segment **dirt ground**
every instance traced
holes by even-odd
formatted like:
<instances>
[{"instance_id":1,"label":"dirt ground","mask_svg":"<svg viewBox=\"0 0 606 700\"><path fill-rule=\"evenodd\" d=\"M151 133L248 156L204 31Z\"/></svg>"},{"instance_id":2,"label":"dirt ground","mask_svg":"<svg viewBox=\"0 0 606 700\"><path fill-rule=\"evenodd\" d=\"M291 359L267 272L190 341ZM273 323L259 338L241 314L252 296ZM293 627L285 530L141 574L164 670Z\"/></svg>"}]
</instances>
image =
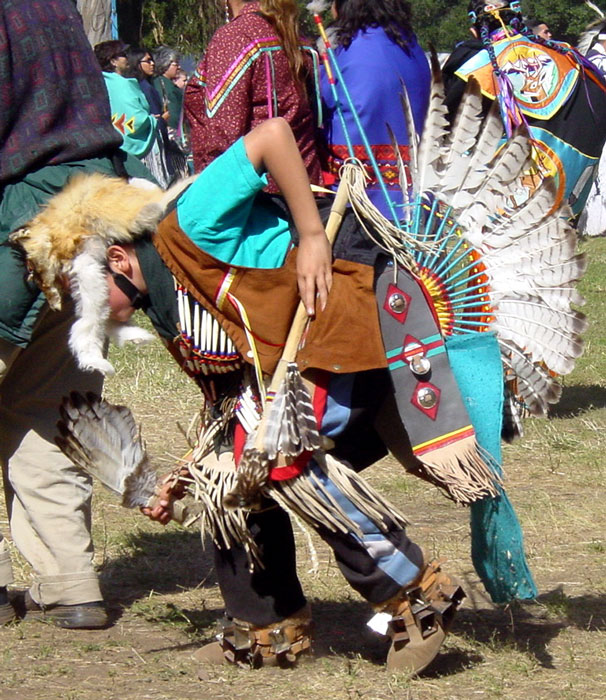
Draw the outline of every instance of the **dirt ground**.
<instances>
[{"instance_id":1,"label":"dirt ground","mask_svg":"<svg viewBox=\"0 0 606 700\"><path fill-rule=\"evenodd\" d=\"M468 511L449 502L434 489L406 474L390 457L369 469L365 475L405 513L411 521L410 534L431 555L442 557L448 570L458 577L469 595L438 658L421 677L411 680L385 671L386 642L365 627L372 611L344 582L328 549L316 538L297 530L300 574L314 611L316 631L314 657L292 670L265 669L253 671L219 667L207 670L205 679L199 681L191 653L212 636L222 607L209 552L203 550L199 532L171 524L165 529L146 521L140 514L120 508L112 496L96 486L94 508L96 558L113 625L102 631L68 631L40 622L24 622L0 629L1 667L0 700L93 700L180 700L204 698L355 700L464 700L484 698L571 700L600 700L606 697L606 533L604 507L606 463L606 333L601 322L606 306L602 271L606 256L606 240L585 244L592 260L585 287L592 326L587 337L587 351L572 375L564 379L564 396L549 420L528 419L524 439L505 448L506 485L524 528L527 553L540 593L538 599L501 608L491 604L471 565ZM185 450L185 440L175 425L192 417L198 404L195 390L176 374L157 346L136 355L116 353L119 372L106 388L109 399L128 403L138 418L160 472ZM16 586L25 587L29 579L29 569L14 551ZM0 510L0 529L7 532L6 513Z\"/></svg>"}]
</instances>

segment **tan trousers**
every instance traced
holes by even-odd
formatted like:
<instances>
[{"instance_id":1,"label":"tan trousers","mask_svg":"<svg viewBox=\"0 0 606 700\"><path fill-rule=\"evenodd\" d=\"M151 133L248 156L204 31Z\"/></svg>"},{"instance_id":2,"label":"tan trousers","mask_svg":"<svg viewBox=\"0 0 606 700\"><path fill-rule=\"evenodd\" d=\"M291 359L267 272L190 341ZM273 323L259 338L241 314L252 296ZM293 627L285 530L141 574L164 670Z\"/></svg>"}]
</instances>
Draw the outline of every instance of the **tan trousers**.
<instances>
[{"instance_id":1,"label":"tan trousers","mask_svg":"<svg viewBox=\"0 0 606 700\"><path fill-rule=\"evenodd\" d=\"M54 443L60 400L72 390L102 392L102 376L97 373L83 373L77 367L67 345L68 332L73 320L73 309L68 304L62 312L43 311L37 323L30 345L24 350L0 339L0 452L11 534L14 543L34 570L34 582L30 592L35 601L46 606L56 604L69 605L102 600L94 565L91 534L91 479L65 457ZM0 534L0 586L12 582L12 574L6 545Z\"/></svg>"}]
</instances>

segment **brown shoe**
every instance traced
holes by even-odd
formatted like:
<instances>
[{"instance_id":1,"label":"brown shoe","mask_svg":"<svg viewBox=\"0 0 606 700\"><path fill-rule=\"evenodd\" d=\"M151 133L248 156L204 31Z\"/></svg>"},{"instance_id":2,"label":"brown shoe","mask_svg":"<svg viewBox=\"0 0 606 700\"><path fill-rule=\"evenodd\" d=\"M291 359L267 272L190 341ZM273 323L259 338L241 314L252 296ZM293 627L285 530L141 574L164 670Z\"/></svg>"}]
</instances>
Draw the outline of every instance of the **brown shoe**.
<instances>
[{"instance_id":1,"label":"brown shoe","mask_svg":"<svg viewBox=\"0 0 606 700\"><path fill-rule=\"evenodd\" d=\"M310 607L307 605L299 611L288 618L268 627L257 627L243 620L225 618L219 621L219 629L216 641L205 645L192 654L195 661L204 664L223 664L228 663L247 668L258 668L262 666L271 666L290 667L295 665L299 656L311 650L311 631L312 625Z\"/></svg>"},{"instance_id":2,"label":"brown shoe","mask_svg":"<svg viewBox=\"0 0 606 700\"><path fill-rule=\"evenodd\" d=\"M73 605L62 605L42 606L35 602L27 590L23 600L23 619L28 620L36 620L48 622L62 628L71 629L100 629L108 626L109 620L103 601L96 601Z\"/></svg>"},{"instance_id":3,"label":"brown shoe","mask_svg":"<svg viewBox=\"0 0 606 700\"><path fill-rule=\"evenodd\" d=\"M414 676L424 670L435 658L450 628L457 609L466 595L457 582L442 571L439 562L433 561L426 565L418 579L398 596L387 603L382 610L393 615L387 630L392 642L387 658L387 669L394 671L402 671Z\"/></svg>"},{"instance_id":4,"label":"brown shoe","mask_svg":"<svg viewBox=\"0 0 606 700\"><path fill-rule=\"evenodd\" d=\"M220 665L227 662L224 653L222 645L218 640L204 645L195 651L192 655L193 660L201 664L207 664Z\"/></svg>"},{"instance_id":5,"label":"brown shoe","mask_svg":"<svg viewBox=\"0 0 606 700\"><path fill-rule=\"evenodd\" d=\"M6 587L2 586L0 589L0 627L8 624L16 619L16 612L12 605L10 604Z\"/></svg>"}]
</instances>

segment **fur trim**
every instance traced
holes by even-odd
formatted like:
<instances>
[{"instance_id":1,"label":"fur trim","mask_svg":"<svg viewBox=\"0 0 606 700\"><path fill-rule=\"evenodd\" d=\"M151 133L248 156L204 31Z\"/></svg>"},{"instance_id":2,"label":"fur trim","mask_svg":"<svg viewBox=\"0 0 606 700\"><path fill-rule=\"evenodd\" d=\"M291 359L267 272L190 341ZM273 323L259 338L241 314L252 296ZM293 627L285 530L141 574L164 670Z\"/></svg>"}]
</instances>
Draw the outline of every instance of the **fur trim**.
<instances>
[{"instance_id":1,"label":"fur trim","mask_svg":"<svg viewBox=\"0 0 606 700\"><path fill-rule=\"evenodd\" d=\"M83 243L83 251L74 258L69 275L69 279L77 317L70 330L69 347L76 358L79 366L84 371L98 371L105 375L113 375L115 370L105 357L106 342L108 338L120 346L129 341L139 344L149 342L155 338L151 333L133 324L116 322L109 319L110 310L108 303L107 269L105 259L106 243L94 236Z\"/></svg>"},{"instance_id":2,"label":"fur trim","mask_svg":"<svg viewBox=\"0 0 606 700\"><path fill-rule=\"evenodd\" d=\"M121 179L96 173L75 175L68 183L27 226L11 235L11 242L18 243L25 250L29 268L52 309L61 309L63 295L70 288L75 303L77 319L70 330L69 346L82 370L113 374L114 369L104 356L108 336L122 344L126 341L147 342L154 336L134 325L115 323L109 319L106 250L111 243L130 243L139 236L154 232L167 207L191 182L193 177L179 182L165 192L146 181L130 184Z\"/></svg>"},{"instance_id":3,"label":"fur trim","mask_svg":"<svg viewBox=\"0 0 606 700\"><path fill-rule=\"evenodd\" d=\"M104 357L104 352L107 334L106 329L110 311L108 302L109 292L107 281L107 269L105 263L105 243L97 238L91 238L85 242L83 251L73 259L69 276L71 290L75 305L77 319L70 329L69 346L75 356L81 369L85 371L97 370L106 375L112 375L116 372L113 367Z\"/></svg>"},{"instance_id":4,"label":"fur trim","mask_svg":"<svg viewBox=\"0 0 606 700\"><path fill-rule=\"evenodd\" d=\"M46 296L52 309L60 309L65 279L69 274L74 258L82 248L83 242L92 236L97 237L107 245L111 243L126 243L147 232L154 231L164 213L162 201L166 194L159 188L151 189L128 185L124 180L95 173L74 176L63 190L52 198L44 209L23 229L11 236L11 241L19 243L26 252L28 263L39 286Z\"/></svg>"},{"instance_id":5,"label":"fur trim","mask_svg":"<svg viewBox=\"0 0 606 700\"><path fill-rule=\"evenodd\" d=\"M315 13L320 14L324 12L329 9L330 3L326 0L312 0L306 4L306 9L311 13Z\"/></svg>"},{"instance_id":6,"label":"fur trim","mask_svg":"<svg viewBox=\"0 0 606 700\"><path fill-rule=\"evenodd\" d=\"M106 331L109 338L113 343L119 347L123 347L127 342L131 342L136 345L147 344L155 340L156 336L144 329L132 323L122 323L110 320L106 325Z\"/></svg>"}]
</instances>

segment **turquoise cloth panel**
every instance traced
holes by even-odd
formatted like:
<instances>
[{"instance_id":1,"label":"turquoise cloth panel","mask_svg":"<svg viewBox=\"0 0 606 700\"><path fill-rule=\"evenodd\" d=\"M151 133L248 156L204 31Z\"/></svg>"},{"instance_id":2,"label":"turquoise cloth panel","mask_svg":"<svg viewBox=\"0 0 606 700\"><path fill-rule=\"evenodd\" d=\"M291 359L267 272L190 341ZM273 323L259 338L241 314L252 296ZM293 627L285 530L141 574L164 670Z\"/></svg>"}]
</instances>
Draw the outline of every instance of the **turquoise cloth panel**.
<instances>
[{"instance_id":1,"label":"turquoise cloth panel","mask_svg":"<svg viewBox=\"0 0 606 700\"><path fill-rule=\"evenodd\" d=\"M242 137L226 151L209 164L186 191L182 194L177 203L177 215L180 228L200 248L217 259L230 264L253 268L272 269L282 265L291 243L291 236L288 222L278 216L272 207L263 205L256 201L255 197L267 183L267 176L258 174L247 156Z\"/></svg>"},{"instance_id":2,"label":"turquoise cloth panel","mask_svg":"<svg viewBox=\"0 0 606 700\"><path fill-rule=\"evenodd\" d=\"M112 122L117 131L122 135L123 141L121 148L126 152L140 159L149 153L153 145L160 137L157 119L151 114L148 101L135 78L127 78L117 73L104 71L103 75L108 92L112 117Z\"/></svg>"},{"instance_id":3,"label":"turquoise cloth panel","mask_svg":"<svg viewBox=\"0 0 606 700\"><path fill-rule=\"evenodd\" d=\"M486 498L471 504L470 513L473 564L493 602L500 604L507 603L515 599L533 599L538 593L526 560L521 529L514 509L505 491L501 489L500 495L494 498ZM501 431L503 411L503 371L498 343L493 333L476 333L447 338L446 345L451 367L456 378L476 434L479 445L493 457L495 470L501 473Z\"/></svg>"}]
</instances>

